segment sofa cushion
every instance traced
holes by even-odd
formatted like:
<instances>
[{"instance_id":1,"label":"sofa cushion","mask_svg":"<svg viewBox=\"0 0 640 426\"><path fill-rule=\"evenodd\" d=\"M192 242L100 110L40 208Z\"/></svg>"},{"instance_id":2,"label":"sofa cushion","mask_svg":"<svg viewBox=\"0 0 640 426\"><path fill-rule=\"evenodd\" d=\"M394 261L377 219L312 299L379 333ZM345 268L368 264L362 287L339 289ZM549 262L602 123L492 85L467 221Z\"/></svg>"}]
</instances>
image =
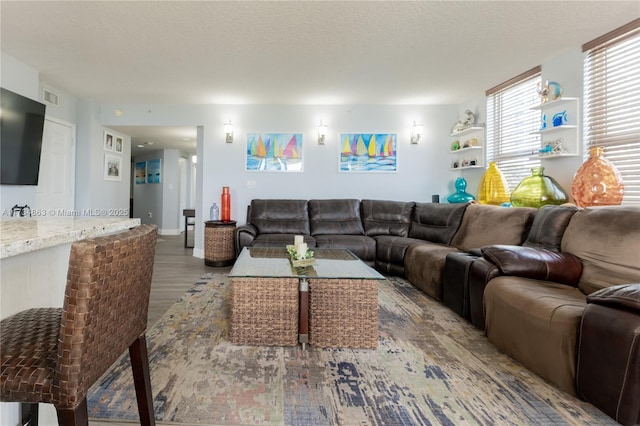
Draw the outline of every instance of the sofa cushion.
<instances>
[{"instance_id":1,"label":"sofa cushion","mask_svg":"<svg viewBox=\"0 0 640 426\"><path fill-rule=\"evenodd\" d=\"M338 235L342 234L353 235L364 235L364 230L360 214L360 200L354 199L328 199L326 200L311 200L308 202L310 227L311 235Z\"/></svg>"},{"instance_id":2,"label":"sofa cushion","mask_svg":"<svg viewBox=\"0 0 640 426\"><path fill-rule=\"evenodd\" d=\"M370 236L387 235L407 238L415 204L414 202L404 202L377 200L362 200L361 204L363 225L366 235Z\"/></svg>"},{"instance_id":3,"label":"sofa cushion","mask_svg":"<svg viewBox=\"0 0 640 426\"><path fill-rule=\"evenodd\" d=\"M511 356L533 372L553 383L566 392L576 395L575 377L577 333L580 321L586 305L586 296L577 288L556 283L502 275L491 280L485 288L484 299L487 338L500 350Z\"/></svg>"},{"instance_id":4,"label":"sofa cushion","mask_svg":"<svg viewBox=\"0 0 640 426\"><path fill-rule=\"evenodd\" d=\"M468 204L464 204L416 203L413 217L409 233L409 237L423 240L440 244L450 244L452 238L458 229Z\"/></svg>"},{"instance_id":5,"label":"sofa cushion","mask_svg":"<svg viewBox=\"0 0 640 426\"><path fill-rule=\"evenodd\" d=\"M407 279L415 286L428 295L440 301L443 301L444 269L446 257L449 253L458 252L455 247L432 243L425 242L420 244L416 244L409 246L406 252L404 260L405 272Z\"/></svg>"},{"instance_id":6,"label":"sofa cushion","mask_svg":"<svg viewBox=\"0 0 640 426\"><path fill-rule=\"evenodd\" d=\"M627 309L631 311L640 312L640 283L633 283L631 284L623 284L609 287L590 294L587 298L586 302L610 307Z\"/></svg>"},{"instance_id":7,"label":"sofa cushion","mask_svg":"<svg viewBox=\"0 0 640 426\"><path fill-rule=\"evenodd\" d=\"M362 235L318 235L313 238L315 238L316 246L319 248L342 248L350 250L352 252L362 260L369 264L373 264L375 260L375 254L376 244L374 239L370 237Z\"/></svg>"},{"instance_id":8,"label":"sofa cushion","mask_svg":"<svg viewBox=\"0 0 640 426\"><path fill-rule=\"evenodd\" d=\"M253 247L284 247L287 245L292 245L294 242L294 238L296 234L259 234L253 241L251 245ZM308 247L316 247L316 240L312 236L304 235L304 242L307 243Z\"/></svg>"},{"instance_id":9,"label":"sofa cushion","mask_svg":"<svg viewBox=\"0 0 640 426\"><path fill-rule=\"evenodd\" d=\"M569 205L545 205L537 211L527 238L522 246L539 248L559 252L563 235L573 215L578 211L577 207Z\"/></svg>"},{"instance_id":10,"label":"sofa cushion","mask_svg":"<svg viewBox=\"0 0 640 426\"><path fill-rule=\"evenodd\" d=\"M254 199L251 203L249 222L256 227L258 234L289 234L310 235L307 200L266 199Z\"/></svg>"},{"instance_id":11,"label":"sofa cushion","mask_svg":"<svg viewBox=\"0 0 640 426\"><path fill-rule=\"evenodd\" d=\"M634 283L640 282L640 207L634 206L611 206L583 209L574 214L564 234L561 246L562 251L571 253L581 259L583 266L583 270L578 287L587 294L615 284Z\"/></svg>"},{"instance_id":12,"label":"sofa cushion","mask_svg":"<svg viewBox=\"0 0 640 426\"><path fill-rule=\"evenodd\" d=\"M556 282L576 287L582 271L582 265L579 259L570 253L559 252L538 248L509 245L494 245L482 247L483 256L498 267L502 275L509 275Z\"/></svg>"},{"instance_id":13,"label":"sofa cushion","mask_svg":"<svg viewBox=\"0 0 640 426\"><path fill-rule=\"evenodd\" d=\"M537 210L533 208L510 208L490 205L470 204L466 210L460 226L450 244L465 252L475 248L479 248L486 245L502 244L509 245L521 245L527 236Z\"/></svg>"}]
</instances>

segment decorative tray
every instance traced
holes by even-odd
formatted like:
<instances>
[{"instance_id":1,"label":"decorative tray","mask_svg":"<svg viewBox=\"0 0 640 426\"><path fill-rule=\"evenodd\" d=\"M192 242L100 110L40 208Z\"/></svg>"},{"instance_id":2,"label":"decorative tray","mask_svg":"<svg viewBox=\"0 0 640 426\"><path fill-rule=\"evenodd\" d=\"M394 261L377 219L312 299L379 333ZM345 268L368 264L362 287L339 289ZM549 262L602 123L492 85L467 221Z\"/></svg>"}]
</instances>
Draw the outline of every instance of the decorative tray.
<instances>
[{"instance_id":1,"label":"decorative tray","mask_svg":"<svg viewBox=\"0 0 640 426\"><path fill-rule=\"evenodd\" d=\"M306 257L302 259L298 259L298 254L295 249L294 245L287 245L286 248L289 255L289 259L293 267L306 267L315 264L315 259L311 250L307 250Z\"/></svg>"}]
</instances>

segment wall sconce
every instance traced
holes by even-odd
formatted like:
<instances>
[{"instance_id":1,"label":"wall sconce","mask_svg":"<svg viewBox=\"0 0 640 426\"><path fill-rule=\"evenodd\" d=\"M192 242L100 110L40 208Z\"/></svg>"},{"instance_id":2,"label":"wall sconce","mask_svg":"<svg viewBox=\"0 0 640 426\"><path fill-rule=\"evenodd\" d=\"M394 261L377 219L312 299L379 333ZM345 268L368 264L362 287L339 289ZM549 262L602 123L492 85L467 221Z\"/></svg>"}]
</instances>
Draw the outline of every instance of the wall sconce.
<instances>
[{"instance_id":1,"label":"wall sconce","mask_svg":"<svg viewBox=\"0 0 640 426\"><path fill-rule=\"evenodd\" d=\"M191 159L192 163L192 164L196 165L197 163L197 155L192 155Z\"/></svg>"},{"instance_id":2,"label":"wall sconce","mask_svg":"<svg viewBox=\"0 0 640 426\"><path fill-rule=\"evenodd\" d=\"M417 124L414 120L413 130L412 128L411 137L411 143L413 144L417 144L419 140L420 140L424 130L424 126L421 124Z\"/></svg>"},{"instance_id":3,"label":"wall sconce","mask_svg":"<svg viewBox=\"0 0 640 426\"><path fill-rule=\"evenodd\" d=\"M232 143L233 141L233 124L232 126L230 119L229 122L225 123L224 126L224 130L226 137L226 143Z\"/></svg>"},{"instance_id":4,"label":"wall sconce","mask_svg":"<svg viewBox=\"0 0 640 426\"><path fill-rule=\"evenodd\" d=\"M319 127L318 125L318 144L320 145L324 145L327 131L328 127L325 123L324 125L321 119Z\"/></svg>"}]
</instances>

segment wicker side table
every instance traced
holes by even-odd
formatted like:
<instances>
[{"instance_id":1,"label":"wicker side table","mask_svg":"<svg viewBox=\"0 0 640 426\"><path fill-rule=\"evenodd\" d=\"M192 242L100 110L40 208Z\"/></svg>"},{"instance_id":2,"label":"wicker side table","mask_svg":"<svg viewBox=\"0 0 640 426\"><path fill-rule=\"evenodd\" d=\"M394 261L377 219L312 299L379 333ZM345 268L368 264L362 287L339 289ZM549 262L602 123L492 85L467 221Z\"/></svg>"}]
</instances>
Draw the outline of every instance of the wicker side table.
<instances>
[{"instance_id":1,"label":"wicker side table","mask_svg":"<svg viewBox=\"0 0 640 426\"><path fill-rule=\"evenodd\" d=\"M205 265L217 267L233 265L235 261L235 239L236 221L205 221Z\"/></svg>"}]
</instances>

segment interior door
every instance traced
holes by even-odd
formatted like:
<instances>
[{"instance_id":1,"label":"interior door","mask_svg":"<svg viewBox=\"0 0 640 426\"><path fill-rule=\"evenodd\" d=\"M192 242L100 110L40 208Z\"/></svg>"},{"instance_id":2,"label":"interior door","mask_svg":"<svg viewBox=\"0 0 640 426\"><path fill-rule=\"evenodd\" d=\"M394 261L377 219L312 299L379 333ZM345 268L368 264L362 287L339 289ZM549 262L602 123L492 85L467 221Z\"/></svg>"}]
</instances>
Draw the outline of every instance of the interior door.
<instances>
[{"instance_id":1,"label":"interior door","mask_svg":"<svg viewBox=\"0 0 640 426\"><path fill-rule=\"evenodd\" d=\"M39 176L36 194L36 208L47 212L47 216L73 215L75 184L75 125L54 119L46 118L43 133L43 140Z\"/></svg>"}]
</instances>

